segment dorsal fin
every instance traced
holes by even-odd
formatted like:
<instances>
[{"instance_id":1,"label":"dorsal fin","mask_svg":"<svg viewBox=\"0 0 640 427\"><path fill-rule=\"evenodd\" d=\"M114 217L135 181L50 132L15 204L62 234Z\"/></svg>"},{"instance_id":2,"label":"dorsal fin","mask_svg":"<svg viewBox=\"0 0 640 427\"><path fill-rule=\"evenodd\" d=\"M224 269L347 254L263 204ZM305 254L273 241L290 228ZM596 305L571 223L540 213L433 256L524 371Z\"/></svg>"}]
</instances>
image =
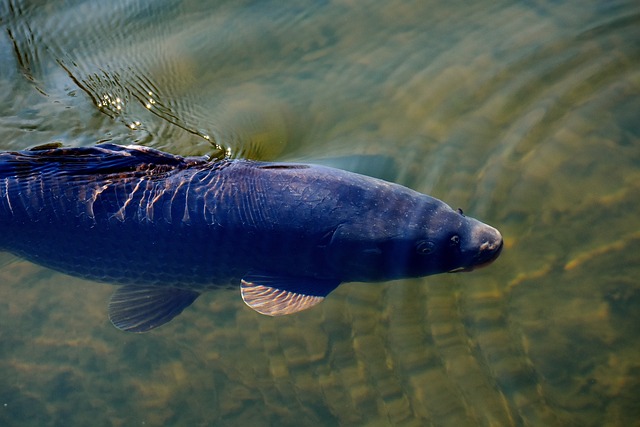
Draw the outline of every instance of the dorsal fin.
<instances>
[{"instance_id":1,"label":"dorsal fin","mask_svg":"<svg viewBox=\"0 0 640 427\"><path fill-rule=\"evenodd\" d=\"M64 147L62 143L58 141L53 141L55 142L51 142L45 143L29 148L28 151L39 151L56 149Z\"/></svg>"},{"instance_id":2,"label":"dorsal fin","mask_svg":"<svg viewBox=\"0 0 640 427\"><path fill-rule=\"evenodd\" d=\"M0 176L11 174L27 174L49 170L63 169L65 174L75 176L101 174L106 175L136 172L167 172L174 169L180 169L201 164L205 165L209 160L205 157L182 157L146 147L138 146L122 146L114 144L107 143L89 147L76 147L66 148L52 147L47 145L19 152L8 152L0 153Z\"/></svg>"}]
</instances>

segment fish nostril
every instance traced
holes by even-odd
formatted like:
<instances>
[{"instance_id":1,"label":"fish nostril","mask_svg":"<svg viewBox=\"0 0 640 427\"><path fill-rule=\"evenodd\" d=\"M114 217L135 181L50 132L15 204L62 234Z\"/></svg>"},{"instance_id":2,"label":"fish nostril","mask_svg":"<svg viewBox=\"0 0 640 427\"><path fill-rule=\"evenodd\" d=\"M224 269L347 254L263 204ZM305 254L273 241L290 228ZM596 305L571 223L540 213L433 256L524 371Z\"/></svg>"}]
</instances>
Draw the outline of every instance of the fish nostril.
<instances>
[{"instance_id":1,"label":"fish nostril","mask_svg":"<svg viewBox=\"0 0 640 427\"><path fill-rule=\"evenodd\" d=\"M480 250L484 251L485 250L489 250L493 249L496 245L495 240L491 239L488 239L483 242L480 247Z\"/></svg>"},{"instance_id":2,"label":"fish nostril","mask_svg":"<svg viewBox=\"0 0 640 427\"><path fill-rule=\"evenodd\" d=\"M503 241L500 237L500 239L492 240L488 240L484 242L481 244L479 249L481 252L488 251L493 251L497 250L502 247L503 243Z\"/></svg>"}]
</instances>

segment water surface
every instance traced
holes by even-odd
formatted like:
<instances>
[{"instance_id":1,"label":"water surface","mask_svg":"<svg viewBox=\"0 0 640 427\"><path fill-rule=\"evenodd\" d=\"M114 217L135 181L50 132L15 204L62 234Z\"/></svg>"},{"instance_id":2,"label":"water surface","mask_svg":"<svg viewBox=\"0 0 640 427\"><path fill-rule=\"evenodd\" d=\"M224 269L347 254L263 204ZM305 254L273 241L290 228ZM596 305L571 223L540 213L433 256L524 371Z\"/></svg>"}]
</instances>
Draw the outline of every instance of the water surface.
<instances>
[{"instance_id":1,"label":"water surface","mask_svg":"<svg viewBox=\"0 0 640 427\"><path fill-rule=\"evenodd\" d=\"M105 312L112 287L75 279L2 254L0 277L0 425L281 425L444 425L640 426L640 217L640 9L634 1L439 2L385 1L78 1L59 2L0 0L0 150L16 150L54 141L77 147L106 141L141 144L184 155L199 154L283 160L327 161L374 173L442 199L503 231L506 247L497 263L478 272L385 283L343 285L317 308L287 318L266 318L245 307L236 291L206 294L170 324L145 335L124 334L111 326Z\"/></svg>"}]
</instances>

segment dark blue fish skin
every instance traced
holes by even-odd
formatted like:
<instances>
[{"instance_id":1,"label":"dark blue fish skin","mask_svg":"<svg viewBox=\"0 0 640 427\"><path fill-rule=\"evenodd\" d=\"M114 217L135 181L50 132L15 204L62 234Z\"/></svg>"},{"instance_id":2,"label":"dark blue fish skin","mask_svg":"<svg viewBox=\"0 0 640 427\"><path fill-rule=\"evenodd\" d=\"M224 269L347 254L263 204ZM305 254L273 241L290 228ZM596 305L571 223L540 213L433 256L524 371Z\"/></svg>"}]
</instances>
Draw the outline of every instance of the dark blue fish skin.
<instances>
[{"instance_id":1,"label":"dark blue fish skin","mask_svg":"<svg viewBox=\"0 0 640 427\"><path fill-rule=\"evenodd\" d=\"M322 166L235 160L209 161L205 158L185 158L142 147L105 144L88 148L62 148L0 153L0 248L47 267L76 276L115 284L164 286L198 291L238 285L249 272L267 273L273 277L307 278L339 282L387 280L471 269L496 259L502 246L502 238L496 229L459 213L437 199L385 181Z\"/></svg>"}]
</instances>

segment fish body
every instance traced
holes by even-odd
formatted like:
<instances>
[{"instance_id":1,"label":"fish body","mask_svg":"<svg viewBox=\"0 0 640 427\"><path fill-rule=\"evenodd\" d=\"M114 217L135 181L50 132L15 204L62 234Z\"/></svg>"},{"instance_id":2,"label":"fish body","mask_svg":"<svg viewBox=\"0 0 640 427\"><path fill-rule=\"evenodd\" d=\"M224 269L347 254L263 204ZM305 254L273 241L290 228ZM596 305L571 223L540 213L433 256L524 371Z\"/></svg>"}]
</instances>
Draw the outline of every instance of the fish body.
<instances>
[{"instance_id":1,"label":"fish body","mask_svg":"<svg viewBox=\"0 0 640 427\"><path fill-rule=\"evenodd\" d=\"M233 160L210 161L203 157L180 157L145 147L104 144L93 147L75 148L49 148L0 153L0 248L52 269L88 279L122 285L111 298L108 312L116 328L142 333L169 321L194 301L202 291L240 286L243 300L256 311L270 315L289 314L315 305L344 281L382 281L470 269L494 261L503 246L498 230L455 211L439 200L393 183L328 167L314 165Z\"/></svg>"}]
</instances>

